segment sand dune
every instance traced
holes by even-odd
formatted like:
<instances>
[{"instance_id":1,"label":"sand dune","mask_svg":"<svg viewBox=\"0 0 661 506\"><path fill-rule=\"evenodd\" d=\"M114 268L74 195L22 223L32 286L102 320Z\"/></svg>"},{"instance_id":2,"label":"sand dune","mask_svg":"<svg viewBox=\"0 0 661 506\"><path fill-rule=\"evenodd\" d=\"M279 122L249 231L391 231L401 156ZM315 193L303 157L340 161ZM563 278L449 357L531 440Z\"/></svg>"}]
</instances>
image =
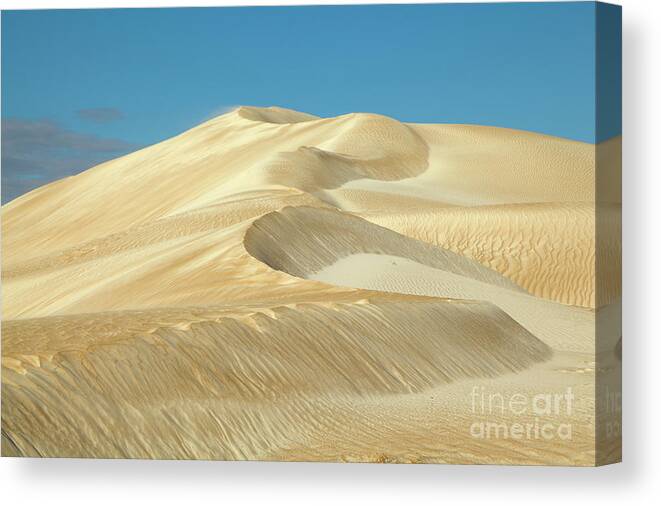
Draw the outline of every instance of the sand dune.
<instances>
[{"instance_id":1,"label":"sand dune","mask_svg":"<svg viewBox=\"0 0 661 506\"><path fill-rule=\"evenodd\" d=\"M10 455L406 462L494 462L592 465L619 457L617 444L593 444L603 421L596 413L594 383L597 373L616 386L620 316L619 244L620 206L617 192L619 139L595 146L522 131L462 125L413 125L368 112L325 118L280 108L241 107L168 140L38 189L3 206L2 452ZM508 395L563 391L571 386L577 398L574 411L553 420L573 426L572 440L479 439L470 434L471 423L484 419L512 422L506 415L475 413L470 394L476 387ZM603 176L595 186L595 156L604 162ZM611 327L606 340L595 340L596 326ZM534 423L528 413L515 420ZM597 199L602 221L594 220Z\"/></svg>"},{"instance_id":2,"label":"sand dune","mask_svg":"<svg viewBox=\"0 0 661 506\"><path fill-rule=\"evenodd\" d=\"M408 177L391 184L378 181L362 180L345 185L346 188L360 188L421 197L457 205L475 205L538 202L575 202L594 201L594 171L595 149L592 145L526 132L492 127L459 125L412 125L411 129L429 146L429 169L416 177Z\"/></svg>"},{"instance_id":3,"label":"sand dune","mask_svg":"<svg viewBox=\"0 0 661 506\"><path fill-rule=\"evenodd\" d=\"M465 257L400 235L386 228L370 224L359 218L333 210L299 206L286 208L266 215L255 221L246 232L245 239L246 250L256 258L273 268L296 276L303 277L333 263L338 259L354 253L397 254L436 268L484 282L522 292L519 287L494 271L485 268Z\"/></svg>"},{"instance_id":4,"label":"sand dune","mask_svg":"<svg viewBox=\"0 0 661 506\"><path fill-rule=\"evenodd\" d=\"M594 308L596 304L596 266L599 262L610 274L600 277L601 305L609 303L621 294L620 278L616 275L621 269L620 254L621 206L616 204L601 205L600 218L608 221L600 237L600 247L596 249L595 218L595 206L591 203L562 203L513 204L466 207L424 207L374 211L357 211L359 215L370 221L409 236L459 253L501 273L534 295L563 303Z\"/></svg>"},{"instance_id":5,"label":"sand dune","mask_svg":"<svg viewBox=\"0 0 661 506\"><path fill-rule=\"evenodd\" d=\"M367 253L347 256L309 276L313 279L340 285L373 290L467 300L481 300L490 302L504 311L518 323L556 350L590 352L594 350L594 313L586 309L562 305L472 279L414 261L407 257Z\"/></svg>"},{"instance_id":6,"label":"sand dune","mask_svg":"<svg viewBox=\"0 0 661 506\"><path fill-rule=\"evenodd\" d=\"M15 444L28 455L48 455L60 451L67 455L241 458L241 442L265 448L242 455L245 459L268 456L266 442L258 442L272 432L300 443L305 434L298 425L335 423L306 408L307 400L326 406L326 411L388 394L417 392L464 377L490 377L523 369L550 356L549 348L492 305L472 302L442 302L401 297L383 300L374 295L360 304L350 300L343 303L308 303L251 310L240 316L210 309L175 314L109 314L93 317L53 317L15 322L8 327L7 347L27 353L5 361L5 391L11 400L5 412L8 421L5 427ZM54 327L66 332L63 343L50 341L28 346L22 341L34 332L50 333ZM195 434L191 442L209 441L198 453L183 446L169 450L180 427L184 434ZM37 404L45 413L36 419L27 407ZM269 420L272 410L279 411L289 405L292 411ZM108 326L125 333L110 337L102 335ZM25 427L43 436L36 440L25 436ZM243 431L238 441L230 438L225 431ZM456 321L467 321L462 333L456 333ZM143 446L145 438L159 444ZM80 429L89 437L74 437ZM66 431L48 430L65 425ZM65 411L60 407L63 400L69 405ZM264 413L252 412L263 405ZM227 413L236 420L227 422Z\"/></svg>"}]
</instances>

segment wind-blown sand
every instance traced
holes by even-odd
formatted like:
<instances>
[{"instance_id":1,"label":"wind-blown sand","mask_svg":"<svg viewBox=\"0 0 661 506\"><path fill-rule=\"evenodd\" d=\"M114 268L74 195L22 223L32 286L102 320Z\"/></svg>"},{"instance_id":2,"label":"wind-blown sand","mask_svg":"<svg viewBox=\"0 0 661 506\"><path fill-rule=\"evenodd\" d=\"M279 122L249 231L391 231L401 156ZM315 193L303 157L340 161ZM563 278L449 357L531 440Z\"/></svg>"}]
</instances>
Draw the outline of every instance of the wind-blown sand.
<instances>
[{"instance_id":1,"label":"wind-blown sand","mask_svg":"<svg viewBox=\"0 0 661 506\"><path fill-rule=\"evenodd\" d=\"M619 459L619 440L601 441L594 378L617 387L621 349L619 305L619 255L620 207L617 184L619 138L596 146L527 132L465 125L411 125L371 113L322 118L285 109L242 107L166 141L35 190L3 206L2 447L3 455L405 462L596 464ZM565 392L570 387L575 395L572 411L555 414L552 423L572 426L571 438L481 438L470 432L476 422L536 424L538 415L476 410L474 392L493 392L505 397ZM596 196L595 153L604 158L599 170L614 181ZM596 247L595 204L597 200L607 223ZM608 330L595 339L596 319Z\"/></svg>"}]
</instances>

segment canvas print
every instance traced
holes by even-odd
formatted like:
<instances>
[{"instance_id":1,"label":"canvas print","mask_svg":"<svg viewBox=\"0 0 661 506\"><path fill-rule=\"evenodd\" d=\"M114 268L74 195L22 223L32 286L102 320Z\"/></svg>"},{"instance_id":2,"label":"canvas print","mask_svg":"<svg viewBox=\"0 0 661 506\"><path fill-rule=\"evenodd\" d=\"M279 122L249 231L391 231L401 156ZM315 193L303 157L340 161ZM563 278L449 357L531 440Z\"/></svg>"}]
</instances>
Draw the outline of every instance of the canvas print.
<instances>
[{"instance_id":1,"label":"canvas print","mask_svg":"<svg viewBox=\"0 0 661 506\"><path fill-rule=\"evenodd\" d=\"M2 11L2 456L595 466L621 459L621 8L596 2Z\"/></svg>"}]
</instances>

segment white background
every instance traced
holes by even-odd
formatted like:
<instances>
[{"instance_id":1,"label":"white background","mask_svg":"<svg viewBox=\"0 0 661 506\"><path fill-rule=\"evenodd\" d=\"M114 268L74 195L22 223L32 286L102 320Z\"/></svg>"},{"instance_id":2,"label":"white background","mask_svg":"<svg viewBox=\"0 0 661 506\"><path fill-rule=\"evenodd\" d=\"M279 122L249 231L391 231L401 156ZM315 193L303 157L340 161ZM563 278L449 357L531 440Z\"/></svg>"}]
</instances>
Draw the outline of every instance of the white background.
<instances>
[{"instance_id":1,"label":"white background","mask_svg":"<svg viewBox=\"0 0 661 506\"><path fill-rule=\"evenodd\" d=\"M602 505L615 504L661 504L660 436L661 370L661 334L659 327L659 261L661 206L661 144L660 113L661 9L657 0L623 0L624 14L624 332L624 463L595 469L479 466L326 464L300 463L133 461L43 459L0 459L0 500L5 504L97 504L101 505L215 503L233 500L242 505L254 502L286 502L290 505L344 501L381 504L426 501L466 504L502 504L559 505L595 502ZM1 8L28 8L271 4L300 4L306 1L271 1L241 2L166 0L106 0L89 2L64 0L0 0ZM318 1L313 3L352 3Z\"/></svg>"}]
</instances>

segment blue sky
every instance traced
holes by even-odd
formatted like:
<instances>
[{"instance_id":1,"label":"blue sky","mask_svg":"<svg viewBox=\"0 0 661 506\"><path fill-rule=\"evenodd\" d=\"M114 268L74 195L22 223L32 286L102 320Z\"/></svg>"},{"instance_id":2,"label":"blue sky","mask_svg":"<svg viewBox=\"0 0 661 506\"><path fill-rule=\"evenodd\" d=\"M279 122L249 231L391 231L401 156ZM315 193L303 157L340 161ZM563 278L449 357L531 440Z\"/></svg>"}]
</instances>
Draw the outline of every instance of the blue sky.
<instances>
[{"instance_id":1,"label":"blue sky","mask_svg":"<svg viewBox=\"0 0 661 506\"><path fill-rule=\"evenodd\" d=\"M588 142L607 139L621 132L619 112L604 115L598 132L595 126L595 4L591 2L566 3L472 4L313 7L11 11L2 13L3 202L45 182L78 172L98 162L172 136L235 105L276 105L327 116L359 111L382 113L404 121L417 122L486 124L536 131ZM603 86L604 104L616 104L620 93L618 62L606 57L600 70L611 85ZM620 19L609 14L605 20L614 28ZM602 46L619 51L619 40Z\"/></svg>"}]
</instances>

